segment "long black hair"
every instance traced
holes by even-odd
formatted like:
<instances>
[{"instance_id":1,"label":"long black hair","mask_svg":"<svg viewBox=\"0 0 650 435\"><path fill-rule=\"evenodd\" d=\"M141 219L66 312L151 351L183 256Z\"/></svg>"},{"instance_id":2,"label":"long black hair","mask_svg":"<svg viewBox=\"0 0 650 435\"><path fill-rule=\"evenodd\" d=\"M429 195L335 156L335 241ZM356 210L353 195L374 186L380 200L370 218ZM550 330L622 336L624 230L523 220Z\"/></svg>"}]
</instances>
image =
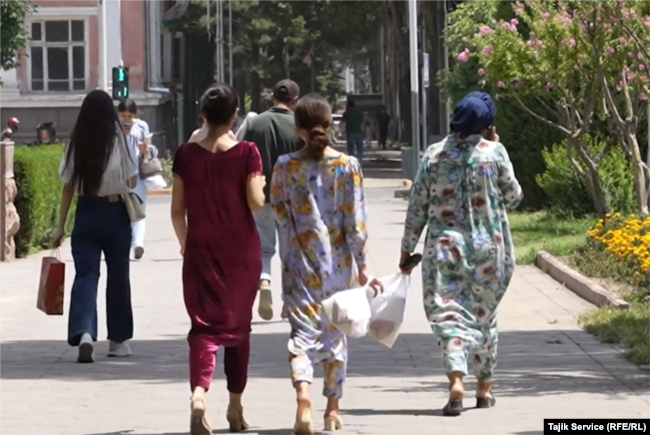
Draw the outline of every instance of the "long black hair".
<instances>
[{"instance_id":1,"label":"long black hair","mask_svg":"<svg viewBox=\"0 0 650 435\"><path fill-rule=\"evenodd\" d=\"M77 186L80 194L87 196L96 196L102 184L102 178L109 162L115 146L116 139L118 134L123 134L120 128L119 118L112 99L107 93L101 90L92 90L85 98L82 104L74 127L72 131L66 158L66 167L73 163L70 184Z\"/></svg>"}]
</instances>

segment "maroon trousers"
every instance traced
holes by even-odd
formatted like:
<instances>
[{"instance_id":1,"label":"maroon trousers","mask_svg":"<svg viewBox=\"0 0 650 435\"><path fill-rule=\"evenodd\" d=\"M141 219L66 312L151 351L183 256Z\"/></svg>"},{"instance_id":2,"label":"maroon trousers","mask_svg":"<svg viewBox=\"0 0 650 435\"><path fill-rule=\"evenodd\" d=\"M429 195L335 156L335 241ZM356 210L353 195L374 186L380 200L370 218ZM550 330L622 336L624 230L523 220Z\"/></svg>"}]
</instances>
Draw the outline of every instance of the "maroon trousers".
<instances>
[{"instance_id":1,"label":"maroon trousers","mask_svg":"<svg viewBox=\"0 0 650 435\"><path fill-rule=\"evenodd\" d=\"M206 334L192 334L191 331L188 337L189 349L189 362L191 391L193 392L196 387L201 387L208 391L211 383L216 364L217 351L219 347L214 336ZM247 384L247 380L250 351L250 342L248 337L246 340L236 346L230 347L225 347L224 362L224 369L227 381L227 387L228 391L234 394L242 394Z\"/></svg>"}]
</instances>

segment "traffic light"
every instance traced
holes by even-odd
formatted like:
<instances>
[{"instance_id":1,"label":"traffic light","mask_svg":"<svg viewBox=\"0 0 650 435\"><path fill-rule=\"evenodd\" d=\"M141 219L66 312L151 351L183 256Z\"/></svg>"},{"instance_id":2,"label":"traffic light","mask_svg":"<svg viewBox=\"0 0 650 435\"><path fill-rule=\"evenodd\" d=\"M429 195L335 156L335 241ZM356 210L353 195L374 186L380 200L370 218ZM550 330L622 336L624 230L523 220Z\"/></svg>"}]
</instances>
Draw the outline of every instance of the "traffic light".
<instances>
[{"instance_id":1,"label":"traffic light","mask_svg":"<svg viewBox=\"0 0 650 435\"><path fill-rule=\"evenodd\" d=\"M121 100L125 99L129 97L129 69L121 66L119 67L112 67L112 96L114 100Z\"/></svg>"}]
</instances>

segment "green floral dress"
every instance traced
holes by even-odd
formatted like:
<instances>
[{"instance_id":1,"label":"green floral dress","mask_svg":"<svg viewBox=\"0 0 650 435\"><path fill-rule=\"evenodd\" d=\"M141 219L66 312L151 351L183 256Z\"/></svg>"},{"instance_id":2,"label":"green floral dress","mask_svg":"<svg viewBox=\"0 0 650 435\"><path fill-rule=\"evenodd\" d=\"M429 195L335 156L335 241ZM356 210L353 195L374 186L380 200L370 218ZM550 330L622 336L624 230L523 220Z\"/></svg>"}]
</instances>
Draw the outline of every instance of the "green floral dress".
<instances>
[{"instance_id":1,"label":"green floral dress","mask_svg":"<svg viewBox=\"0 0 650 435\"><path fill-rule=\"evenodd\" d=\"M496 366L497 341L497 308L505 293L514 271L515 263L513 244L506 210L515 208L524 196L515 175L507 151L501 143L485 140L479 135L471 136L461 141L451 134L441 142L430 146L426 151L412 189L401 248L410 253L414 251L425 226L427 231L423 255L423 301L428 320L442 350L447 372L461 372L467 375L468 357L474 361L474 373L479 380L489 381Z\"/></svg>"}]
</instances>

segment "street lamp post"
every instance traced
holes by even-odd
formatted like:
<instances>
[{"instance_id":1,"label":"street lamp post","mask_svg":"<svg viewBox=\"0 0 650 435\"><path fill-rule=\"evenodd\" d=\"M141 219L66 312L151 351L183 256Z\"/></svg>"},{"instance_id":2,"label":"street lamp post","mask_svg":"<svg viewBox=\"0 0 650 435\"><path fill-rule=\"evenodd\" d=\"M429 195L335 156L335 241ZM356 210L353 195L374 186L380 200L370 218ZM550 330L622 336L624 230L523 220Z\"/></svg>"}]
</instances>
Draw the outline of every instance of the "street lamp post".
<instances>
[{"instance_id":1,"label":"street lamp post","mask_svg":"<svg viewBox=\"0 0 650 435\"><path fill-rule=\"evenodd\" d=\"M417 0L408 0L408 17L409 39L410 78L411 96L411 116L412 138L412 178L415 179L420 160L420 148L419 143L420 129L419 96L419 73L417 30Z\"/></svg>"},{"instance_id":2,"label":"street lamp post","mask_svg":"<svg viewBox=\"0 0 650 435\"><path fill-rule=\"evenodd\" d=\"M232 25L233 27L232 15L233 1L229 0L229 31L228 43L229 49L229 82L230 86L233 86L233 72L234 68L233 63L233 46Z\"/></svg>"},{"instance_id":3,"label":"street lamp post","mask_svg":"<svg viewBox=\"0 0 650 435\"><path fill-rule=\"evenodd\" d=\"M99 35L100 39L99 47L100 55L99 64L100 62L99 79L99 88L107 92L108 90L108 66L107 33L106 4L106 0L98 0L98 12L100 16L100 24L101 30Z\"/></svg>"}]
</instances>

